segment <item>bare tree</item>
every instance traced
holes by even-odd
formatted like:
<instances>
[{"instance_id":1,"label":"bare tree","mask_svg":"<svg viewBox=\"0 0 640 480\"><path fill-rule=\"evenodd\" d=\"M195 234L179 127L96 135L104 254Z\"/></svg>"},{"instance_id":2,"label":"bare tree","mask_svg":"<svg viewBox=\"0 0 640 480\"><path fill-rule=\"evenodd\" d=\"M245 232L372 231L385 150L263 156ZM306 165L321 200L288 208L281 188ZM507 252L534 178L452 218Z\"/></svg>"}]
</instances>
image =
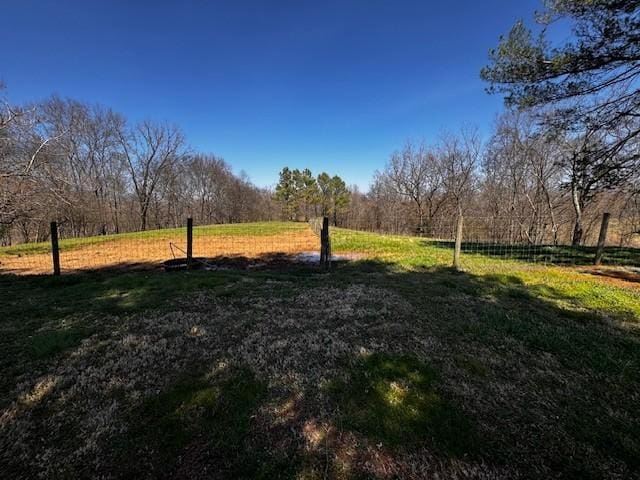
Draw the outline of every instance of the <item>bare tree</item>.
<instances>
[{"instance_id":1,"label":"bare tree","mask_svg":"<svg viewBox=\"0 0 640 480\"><path fill-rule=\"evenodd\" d=\"M35 176L40 168L47 162L50 157L47 152L60 138L66 132L50 135L42 128L42 123L38 117L36 105L23 107L11 105L5 95L6 89L4 85L0 83L0 224L10 225L17 220L29 216L39 198L38 182Z\"/></svg>"},{"instance_id":2,"label":"bare tree","mask_svg":"<svg viewBox=\"0 0 640 480\"><path fill-rule=\"evenodd\" d=\"M562 152L559 162L565 174L562 187L569 190L574 214L574 223L572 237L572 245L579 245L583 243L585 231L584 218L585 210L597 201L598 197L607 192L622 189L628 184L637 173L638 166L637 161L640 156L638 152L638 140L624 142L623 148L611 151L610 146L610 140L603 138L602 132L598 130L590 130L585 133L575 134L565 131L559 133L556 137ZM615 131L606 136L623 136L627 133Z\"/></svg>"},{"instance_id":3,"label":"bare tree","mask_svg":"<svg viewBox=\"0 0 640 480\"><path fill-rule=\"evenodd\" d=\"M439 165L445 194L453 203L457 211L462 214L468 200L473 193L482 151L482 144L477 130L463 129L458 135L443 133L440 139L438 151Z\"/></svg>"},{"instance_id":4,"label":"bare tree","mask_svg":"<svg viewBox=\"0 0 640 480\"><path fill-rule=\"evenodd\" d=\"M149 210L153 196L160 180L164 174L183 158L185 151L185 142L182 132L175 127L145 121L127 132L125 123L119 126L118 133L119 139L138 204L141 230L146 230Z\"/></svg>"},{"instance_id":5,"label":"bare tree","mask_svg":"<svg viewBox=\"0 0 640 480\"><path fill-rule=\"evenodd\" d=\"M438 167L436 156L423 143L417 146L408 141L401 152L396 152L392 155L380 180L387 181L396 193L409 199L414 204L418 222L417 229L422 233L425 229L425 216L429 224L442 205L442 198L439 194L443 185L441 171Z\"/></svg>"},{"instance_id":6,"label":"bare tree","mask_svg":"<svg viewBox=\"0 0 640 480\"><path fill-rule=\"evenodd\" d=\"M141 228L179 226L189 214L201 223L215 223L273 218L275 204L272 200L272 193L255 187L245 175L234 175L230 166L212 155L186 156L185 140L178 128L147 122L129 128L124 117L104 107L56 97L30 105L12 106L3 97L0 107L0 244L46 239L50 219L57 220L61 237L125 232Z\"/></svg>"},{"instance_id":7,"label":"bare tree","mask_svg":"<svg viewBox=\"0 0 640 480\"><path fill-rule=\"evenodd\" d=\"M554 143L527 112L509 110L498 118L495 131L491 138L483 160L483 171L484 175L482 193L497 228L503 228L502 232L494 232L495 239L505 232L510 240L516 233L525 237L528 242L535 243L542 241L550 233L553 243L557 243L559 226L557 216L561 209L559 203L562 197L558 189L561 171L557 162L558 154L557 147ZM499 217L507 217L507 225L500 225Z\"/></svg>"}]
</instances>

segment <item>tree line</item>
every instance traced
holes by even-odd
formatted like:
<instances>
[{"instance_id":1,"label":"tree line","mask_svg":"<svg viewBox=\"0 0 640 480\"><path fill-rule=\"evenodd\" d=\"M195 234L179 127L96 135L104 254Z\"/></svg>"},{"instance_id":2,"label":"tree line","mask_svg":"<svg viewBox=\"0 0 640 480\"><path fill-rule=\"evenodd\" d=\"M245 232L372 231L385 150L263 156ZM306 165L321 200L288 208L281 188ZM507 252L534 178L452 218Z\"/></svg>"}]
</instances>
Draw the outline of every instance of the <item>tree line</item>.
<instances>
[{"instance_id":1,"label":"tree line","mask_svg":"<svg viewBox=\"0 0 640 480\"><path fill-rule=\"evenodd\" d=\"M489 92L503 94L507 106L534 116L535 126L525 119L523 125L512 119L506 124L506 140L514 141L520 158L536 157L543 151L547 157L547 164L544 168L536 159L530 176L546 201L547 216L551 216L553 210L560 211L567 195L573 219L571 238L574 245L583 243L593 211L601 204L622 214L637 215L640 160L640 3L636 0L546 0L535 18L539 32L534 32L519 21L490 53L490 63L481 72L481 77L489 83ZM571 37L562 44L551 42L549 32L557 24L570 25ZM630 235L634 235L639 229L630 226Z\"/></svg>"},{"instance_id":2,"label":"tree line","mask_svg":"<svg viewBox=\"0 0 640 480\"><path fill-rule=\"evenodd\" d=\"M490 138L484 142L472 127L444 133L431 143L410 141L391 155L384 168L376 172L367 193L346 185L339 176L322 173L314 177L310 170L282 168L275 190L255 187L245 174L236 175L222 158L192 151L179 127L148 121L135 124L108 108L55 97L36 103L17 107L5 100L0 115L0 243L46 239L50 219L59 220L62 236L80 236L179 226L188 215L201 224L281 219L304 221L316 216L330 216L334 225L389 232L444 235L459 214L465 217L479 239L508 243L592 244L603 211L613 213L615 238L621 245L640 244L640 4L634 0L548 0L535 18L542 30L536 33L518 21L489 54L490 61L480 74L490 93L504 95L506 107L496 120ZM545 34L558 21L571 26L571 37L562 45L553 44Z\"/></svg>"},{"instance_id":3,"label":"tree line","mask_svg":"<svg viewBox=\"0 0 640 480\"><path fill-rule=\"evenodd\" d=\"M468 232L479 240L503 243L548 244L593 244L597 236L602 214L607 211L613 214L615 222L615 241L622 245L637 244L640 237L640 169L629 172L628 182L614 184L599 178L600 171L585 159L585 143L575 136L542 130L533 112L509 109L497 118L493 131L487 142L482 143L476 131L466 129L458 133L444 133L432 144L408 141L401 149L391 155L384 169L376 172L369 192L362 194L355 191L352 196L346 222L352 228L430 236L451 236L457 215L462 214L466 220Z\"/></svg>"},{"instance_id":4,"label":"tree line","mask_svg":"<svg viewBox=\"0 0 640 480\"><path fill-rule=\"evenodd\" d=\"M41 102L21 106L11 105L5 99L0 118L0 240L3 244L47 239L49 221L57 219L62 236L74 237L180 226L189 215L199 224L242 222L277 218L277 209L270 191L254 186L245 174L235 175L228 163L212 154L194 152L188 145L182 131L173 125L148 121L133 124L122 115L106 107L91 105L73 100L53 97Z\"/></svg>"},{"instance_id":5,"label":"tree line","mask_svg":"<svg viewBox=\"0 0 640 480\"><path fill-rule=\"evenodd\" d=\"M331 217L334 225L338 225L339 221L348 210L352 193L347 187L343 179L337 175L332 176L323 171L316 178L308 168L301 170L284 167L279 174L279 181L275 189L274 199L281 205L282 218L289 220L302 220L307 221L312 218L322 216Z\"/></svg>"},{"instance_id":6,"label":"tree line","mask_svg":"<svg viewBox=\"0 0 640 480\"><path fill-rule=\"evenodd\" d=\"M409 144L393 155L385 169L377 174L369 194L351 203L364 206L351 217L355 225L393 231L437 230L457 212L478 220L479 236L501 242L558 243L584 244L594 242L602 212L606 210L614 215L616 240L621 244L640 244L640 3L635 0L547 0L535 17L537 32L518 21L489 54L490 62L481 72L490 93L504 95L506 110L497 120L491 137L478 156L475 141L470 144L464 136L449 137L428 146ZM569 25L571 36L562 44L552 43L548 33L557 24Z\"/></svg>"}]
</instances>

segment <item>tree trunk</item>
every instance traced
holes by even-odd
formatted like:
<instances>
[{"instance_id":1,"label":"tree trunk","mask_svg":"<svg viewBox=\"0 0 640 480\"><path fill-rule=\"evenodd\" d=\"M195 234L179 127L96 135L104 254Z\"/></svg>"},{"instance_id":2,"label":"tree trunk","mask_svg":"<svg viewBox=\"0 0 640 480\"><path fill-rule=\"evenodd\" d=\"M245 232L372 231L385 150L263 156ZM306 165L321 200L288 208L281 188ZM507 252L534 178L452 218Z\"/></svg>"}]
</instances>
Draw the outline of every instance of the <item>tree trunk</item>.
<instances>
[{"instance_id":1,"label":"tree trunk","mask_svg":"<svg viewBox=\"0 0 640 480\"><path fill-rule=\"evenodd\" d=\"M146 206L142 206L140 214L141 226L141 231L145 231L147 226L147 221L148 207Z\"/></svg>"},{"instance_id":2,"label":"tree trunk","mask_svg":"<svg viewBox=\"0 0 640 480\"><path fill-rule=\"evenodd\" d=\"M574 207L575 215L575 219L572 240L572 246L579 246L582 242L583 231L582 218L582 204L578 190L577 185L574 183L572 186L572 202Z\"/></svg>"},{"instance_id":3,"label":"tree trunk","mask_svg":"<svg viewBox=\"0 0 640 480\"><path fill-rule=\"evenodd\" d=\"M418 222L419 222L417 230L417 231L421 237L422 236L424 224L424 214L423 207L421 202L418 198L414 197L414 201L416 204L418 215Z\"/></svg>"},{"instance_id":4,"label":"tree trunk","mask_svg":"<svg viewBox=\"0 0 640 480\"><path fill-rule=\"evenodd\" d=\"M119 213L118 196L117 196L114 191L114 221L115 233L118 234L120 233L119 222Z\"/></svg>"}]
</instances>

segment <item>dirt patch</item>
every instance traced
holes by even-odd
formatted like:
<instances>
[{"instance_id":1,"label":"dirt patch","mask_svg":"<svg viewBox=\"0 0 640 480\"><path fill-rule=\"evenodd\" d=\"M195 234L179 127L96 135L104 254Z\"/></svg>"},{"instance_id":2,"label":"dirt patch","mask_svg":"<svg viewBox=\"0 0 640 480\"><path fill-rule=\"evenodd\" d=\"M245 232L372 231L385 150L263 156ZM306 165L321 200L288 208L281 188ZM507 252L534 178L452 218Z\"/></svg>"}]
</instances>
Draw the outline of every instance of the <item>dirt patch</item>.
<instances>
[{"instance_id":1,"label":"dirt patch","mask_svg":"<svg viewBox=\"0 0 640 480\"><path fill-rule=\"evenodd\" d=\"M152 269L161 268L163 262L173 257L182 257L186 248L186 241L181 235L140 239L120 239L106 242L90 243L60 253L60 264L63 272L117 268ZM265 256L290 255L319 250L319 238L308 229L271 235L251 236L194 235L193 256L204 258L235 258L258 259ZM47 274L52 272L52 259L49 252L29 255L15 256L7 256L0 258L0 273L29 274Z\"/></svg>"},{"instance_id":2,"label":"dirt patch","mask_svg":"<svg viewBox=\"0 0 640 480\"><path fill-rule=\"evenodd\" d=\"M590 268L585 268L577 269L582 273L597 276L601 282L621 287L640 289L640 269L620 267L594 267Z\"/></svg>"}]
</instances>

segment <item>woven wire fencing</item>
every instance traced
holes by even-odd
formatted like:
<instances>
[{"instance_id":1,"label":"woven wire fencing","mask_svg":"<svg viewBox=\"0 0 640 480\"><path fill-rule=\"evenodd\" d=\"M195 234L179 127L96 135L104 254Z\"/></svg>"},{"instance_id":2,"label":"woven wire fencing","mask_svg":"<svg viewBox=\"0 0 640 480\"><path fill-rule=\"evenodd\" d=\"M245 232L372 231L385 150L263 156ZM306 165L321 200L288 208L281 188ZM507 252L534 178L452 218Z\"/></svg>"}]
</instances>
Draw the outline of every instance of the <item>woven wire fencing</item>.
<instances>
[{"instance_id":1,"label":"woven wire fencing","mask_svg":"<svg viewBox=\"0 0 640 480\"><path fill-rule=\"evenodd\" d=\"M313 261L318 255L320 244L317 236L308 223L278 222L267 222L255 224L234 224L194 227L193 232L193 256L196 260L215 265L234 264L241 266L256 266L295 263L307 263Z\"/></svg>"},{"instance_id":2,"label":"woven wire fencing","mask_svg":"<svg viewBox=\"0 0 640 480\"><path fill-rule=\"evenodd\" d=\"M600 224L586 234L581 245L571 245L569 232L561 232L546 225L535 229L512 218L471 216L463 218L460 251L462 258L484 259L489 262L503 260L518 261L537 264L562 265L594 265L599 254L599 264L640 268L640 230L633 234L633 228L626 224L625 219L611 218L603 240L600 244ZM367 258L390 259L417 257L437 263L452 263L458 228L458 217L440 218L428 225L409 233L391 233L376 229L335 229L331 231L332 250L335 261L341 258Z\"/></svg>"},{"instance_id":3,"label":"woven wire fencing","mask_svg":"<svg viewBox=\"0 0 640 480\"><path fill-rule=\"evenodd\" d=\"M320 240L309 223L278 222L210 225L194 225L192 231L192 252L193 262L196 267L258 267L268 264L291 262L309 263L319 258ZM59 263L61 272L108 270L154 269L184 264L188 252L187 231L187 218L184 225L174 228L85 237L67 237L64 226L59 226ZM0 273L25 274L51 274L53 270L53 255L51 238L41 242L25 243L0 248Z\"/></svg>"},{"instance_id":4,"label":"woven wire fencing","mask_svg":"<svg viewBox=\"0 0 640 480\"><path fill-rule=\"evenodd\" d=\"M559 265L594 265L599 247L599 228L595 228L584 236L580 245L572 245L567 234L562 235L548 225L535 228L511 218L481 217L464 217L463 222L463 232L460 252L481 257L514 260L526 262ZM640 235L637 244L632 237L627 244L622 243L615 222L610 222L606 234L600 246L601 250L599 263L605 265L628 266L640 266ZM454 249L455 232L447 246Z\"/></svg>"}]
</instances>

